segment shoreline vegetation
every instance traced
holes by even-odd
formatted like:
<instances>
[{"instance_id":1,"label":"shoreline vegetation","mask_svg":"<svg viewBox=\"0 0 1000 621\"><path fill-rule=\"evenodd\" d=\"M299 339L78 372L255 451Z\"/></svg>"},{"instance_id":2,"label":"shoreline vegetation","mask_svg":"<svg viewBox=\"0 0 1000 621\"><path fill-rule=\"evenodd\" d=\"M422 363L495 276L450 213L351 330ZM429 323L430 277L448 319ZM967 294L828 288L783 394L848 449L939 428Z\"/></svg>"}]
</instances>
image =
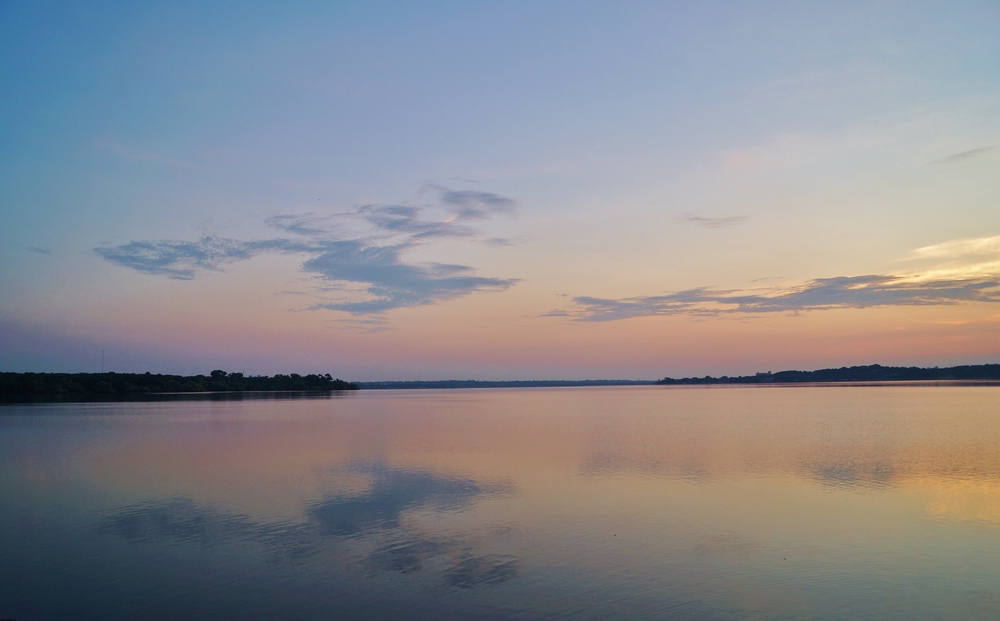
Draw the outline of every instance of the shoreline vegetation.
<instances>
[{"instance_id":1,"label":"shoreline vegetation","mask_svg":"<svg viewBox=\"0 0 1000 621\"><path fill-rule=\"evenodd\" d=\"M301 391L315 392L324 391L358 390L358 385L335 378L328 374L312 374L304 376L297 374L266 376L245 376L241 373L230 373L220 370L214 370L208 375L182 376L176 375L124 373L0 373L0 396L7 397L38 396L101 396L192 393Z\"/></svg>"},{"instance_id":2,"label":"shoreline vegetation","mask_svg":"<svg viewBox=\"0 0 1000 621\"><path fill-rule=\"evenodd\" d=\"M1000 381L1000 364L968 365L941 368L901 367L889 367L876 364L872 365L823 369L813 371L798 371L794 370L775 372L757 373L751 376L717 377L706 376L702 378L695 377L676 379L667 377L654 383L661 385L739 384L761 384L818 383L936 381Z\"/></svg>"},{"instance_id":3,"label":"shoreline vegetation","mask_svg":"<svg viewBox=\"0 0 1000 621\"><path fill-rule=\"evenodd\" d=\"M111 399L163 395L214 394L221 398L225 394L296 392L308 393L364 390L583 387L595 386L766 384L821 384L848 383L1000 381L1000 364L968 365L941 368L892 367L875 365L823 369L812 371L787 371L759 373L748 376L665 378L658 380L518 380L510 381L464 380L348 382L327 374L256 376L214 370L208 375L185 376L144 373L0 373L0 400L8 402L25 398L88 399Z\"/></svg>"}]
</instances>

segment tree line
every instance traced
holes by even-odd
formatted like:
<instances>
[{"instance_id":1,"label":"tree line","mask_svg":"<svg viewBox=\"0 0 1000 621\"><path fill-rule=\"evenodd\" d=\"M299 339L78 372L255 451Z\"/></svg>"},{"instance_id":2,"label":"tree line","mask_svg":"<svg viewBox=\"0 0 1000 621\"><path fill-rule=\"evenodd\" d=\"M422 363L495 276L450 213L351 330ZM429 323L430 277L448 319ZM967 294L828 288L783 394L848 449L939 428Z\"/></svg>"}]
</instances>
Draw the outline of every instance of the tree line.
<instances>
[{"instance_id":1,"label":"tree line","mask_svg":"<svg viewBox=\"0 0 1000 621\"><path fill-rule=\"evenodd\" d=\"M230 373L220 370L214 370L208 375L182 376L178 375L118 373L0 373L0 395L112 395L121 394L215 392L238 391L315 391L358 390L358 385L333 377L329 374L279 374L272 376L245 376L241 373Z\"/></svg>"},{"instance_id":2,"label":"tree line","mask_svg":"<svg viewBox=\"0 0 1000 621\"><path fill-rule=\"evenodd\" d=\"M898 367L889 367L876 364L872 365L822 369L814 371L801 371L793 370L776 372L758 373L752 376L718 377L706 376L702 378L695 377L675 379L667 377L656 383L660 384L741 384L786 383L878 382L889 381L944 381L967 380L1000 380L1000 364L968 365L942 368Z\"/></svg>"}]
</instances>

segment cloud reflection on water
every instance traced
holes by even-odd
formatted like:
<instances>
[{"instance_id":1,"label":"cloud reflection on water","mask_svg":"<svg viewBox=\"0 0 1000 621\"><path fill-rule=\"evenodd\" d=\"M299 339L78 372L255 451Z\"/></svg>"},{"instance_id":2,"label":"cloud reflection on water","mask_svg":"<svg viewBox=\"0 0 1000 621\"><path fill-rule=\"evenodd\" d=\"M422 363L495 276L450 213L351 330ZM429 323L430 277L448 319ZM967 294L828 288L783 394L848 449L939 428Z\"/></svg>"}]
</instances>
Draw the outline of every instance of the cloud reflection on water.
<instances>
[{"instance_id":1,"label":"cloud reflection on water","mask_svg":"<svg viewBox=\"0 0 1000 621\"><path fill-rule=\"evenodd\" d=\"M308 524L285 521L258 521L246 515L229 512L215 507L198 504L187 498L170 498L142 502L115 509L110 514L98 521L95 530L100 534L115 535L137 544L183 545L188 544L204 547L245 543L264 545L272 557L303 557L317 552L319 547L313 528Z\"/></svg>"},{"instance_id":2,"label":"cloud reflection on water","mask_svg":"<svg viewBox=\"0 0 1000 621\"><path fill-rule=\"evenodd\" d=\"M37 575L65 575L73 599L117 585L149 609L181 611L172 601L213 604L201 585L226 599L238 588L241 599L219 616L251 618L260 602L271 603L270 618L324 618L350 604L347 618L615 618L730 618L801 616L822 607L852 616L893 617L901 600L920 616L985 618L995 607L968 605L971 590L996 595L1000 483L1000 428L994 387L908 387L679 389L624 389L382 393L330 402L138 404L138 416L80 416L77 407L57 406L70 414L58 427L49 416L5 417L8 429L31 428L51 435L45 443L9 433L5 458L23 491L5 498L10 532L39 537L17 547L49 555L38 560ZM111 494L127 506L85 518L91 537L79 537L75 519ZM5 593L12 599L28 581L18 568ZM95 499L79 507L81 477ZM82 560L70 574L63 569L74 557ZM71 509L51 518L56 502Z\"/></svg>"},{"instance_id":3,"label":"cloud reflection on water","mask_svg":"<svg viewBox=\"0 0 1000 621\"><path fill-rule=\"evenodd\" d=\"M715 464L714 469L707 459L703 464L688 458L675 461L659 459L633 457L621 454L599 453L591 456L582 462L580 470L581 475L591 477L633 475L652 478L673 479L696 484L720 480L734 473ZM816 455L812 461L804 461L788 469L805 479L826 487L853 489L883 488L898 484L897 469L892 463L881 461L868 462L849 459L841 460ZM746 476L766 475L769 471L764 468L756 469L754 464L743 464L739 474Z\"/></svg>"},{"instance_id":4,"label":"cloud reflection on water","mask_svg":"<svg viewBox=\"0 0 1000 621\"><path fill-rule=\"evenodd\" d=\"M271 562L294 562L324 551L334 551L339 556L352 556L367 571L408 573L426 570L439 570L443 584L458 588L471 588L481 585L495 585L516 577L521 569L517 558L506 554L477 553L475 545L461 537L428 536L407 525L403 515L408 511L462 511L480 497L510 492L510 486L442 476L423 471L397 469L380 462L364 462L351 465L346 471L367 474L372 479L369 488L359 493L329 496L304 508L305 521L255 519L251 516L197 503L184 497L145 501L113 509L96 523L95 530L98 534L116 536L136 544L216 546L249 544L263 547Z\"/></svg>"},{"instance_id":5,"label":"cloud reflection on water","mask_svg":"<svg viewBox=\"0 0 1000 621\"><path fill-rule=\"evenodd\" d=\"M855 489L889 487L897 483L895 476L895 467L890 463L878 462L874 463L842 462L828 462L818 461L812 463L804 464L804 468L812 480L822 485Z\"/></svg>"},{"instance_id":6,"label":"cloud reflection on water","mask_svg":"<svg viewBox=\"0 0 1000 621\"><path fill-rule=\"evenodd\" d=\"M347 471L368 475L371 481L369 489L359 494L332 495L309 507L306 514L318 524L325 534L340 536L349 536L373 528L391 529L400 527L400 516L405 510L423 507L433 508L438 511L459 510L469 505L475 497L507 491L507 487L495 484L480 484L472 480L444 477L423 471L410 471L391 468L380 462L366 462L352 465Z\"/></svg>"}]
</instances>

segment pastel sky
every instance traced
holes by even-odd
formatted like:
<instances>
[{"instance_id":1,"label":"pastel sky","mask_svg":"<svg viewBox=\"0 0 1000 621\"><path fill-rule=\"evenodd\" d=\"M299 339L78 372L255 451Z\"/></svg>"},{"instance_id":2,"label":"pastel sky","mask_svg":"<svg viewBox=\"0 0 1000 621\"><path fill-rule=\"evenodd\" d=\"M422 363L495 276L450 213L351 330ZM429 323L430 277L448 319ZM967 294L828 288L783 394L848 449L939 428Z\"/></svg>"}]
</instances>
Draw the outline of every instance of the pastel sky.
<instances>
[{"instance_id":1,"label":"pastel sky","mask_svg":"<svg viewBox=\"0 0 1000 621\"><path fill-rule=\"evenodd\" d=\"M656 378L879 363L929 366L1000 361L1000 3L984 2L626 2L102 3L0 2L0 371L99 371L135 372L204 373L216 368L248 373L325 372L351 380L430 379Z\"/></svg>"}]
</instances>

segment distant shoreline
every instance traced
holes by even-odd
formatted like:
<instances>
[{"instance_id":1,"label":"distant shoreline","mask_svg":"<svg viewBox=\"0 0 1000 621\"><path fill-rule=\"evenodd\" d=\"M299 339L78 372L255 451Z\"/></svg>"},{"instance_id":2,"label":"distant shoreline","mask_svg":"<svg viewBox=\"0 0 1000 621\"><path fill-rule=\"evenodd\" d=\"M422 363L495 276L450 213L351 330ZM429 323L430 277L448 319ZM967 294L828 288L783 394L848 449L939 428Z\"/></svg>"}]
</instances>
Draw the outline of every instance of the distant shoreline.
<instances>
[{"instance_id":1,"label":"distant shoreline","mask_svg":"<svg viewBox=\"0 0 1000 621\"><path fill-rule=\"evenodd\" d=\"M821 369L814 371L798 371L794 370L775 372L757 373L751 376L719 377L706 376L702 378L694 377L676 379L668 377L658 381L658 385L778 384L819 384L909 382L979 382L1000 381L1000 364L966 365L939 368L903 367L889 367L876 364L872 365Z\"/></svg>"},{"instance_id":2,"label":"distant shoreline","mask_svg":"<svg viewBox=\"0 0 1000 621\"><path fill-rule=\"evenodd\" d=\"M876 364L809 371L786 371L759 373L751 376L692 377L675 379L668 377L658 380L511 380L507 381L461 380L348 382L325 375L305 375L246 376L217 370L208 375L187 376L120 373L0 373L0 403L58 402L63 401L108 401L192 399L280 399L333 394L345 391L369 390L475 389L643 386L839 386L1000 386L1000 364L968 365L941 368L889 367Z\"/></svg>"},{"instance_id":3,"label":"distant shoreline","mask_svg":"<svg viewBox=\"0 0 1000 621\"><path fill-rule=\"evenodd\" d=\"M413 381L356 382L360 389L367 390L423 389L453 389L476 388L521 388L611 386L651 385L657 384L656 380L520 380L500 381L478 380L449 380Z\"/></svg>"}]
</instances>

